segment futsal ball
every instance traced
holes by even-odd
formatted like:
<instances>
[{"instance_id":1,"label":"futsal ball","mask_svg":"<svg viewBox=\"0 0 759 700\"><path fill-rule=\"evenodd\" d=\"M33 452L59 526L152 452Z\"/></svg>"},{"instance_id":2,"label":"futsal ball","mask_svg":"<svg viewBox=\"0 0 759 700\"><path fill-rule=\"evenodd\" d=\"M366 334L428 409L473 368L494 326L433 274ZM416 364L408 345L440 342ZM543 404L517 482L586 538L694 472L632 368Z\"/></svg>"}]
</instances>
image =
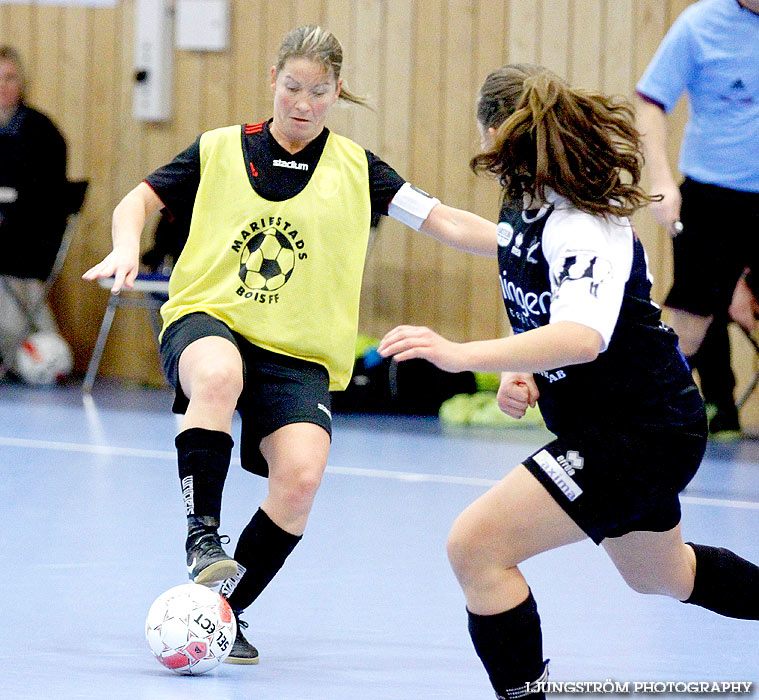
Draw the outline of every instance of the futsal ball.
<instances>
[{"instance_id":1,"label":"futsal ball","mask_svg":"<svg viewBox=\"0 0 759 700\"><path fill-rule=\"evenodd\" d=\"M43 385L52 384L68 375L73 369L73 359L71 351L65 340L55 332L38 332L30 335L18 348L13 369L17 377L30 384Z\"/></svg>"},{"instance_id":2,"label":"futsal ball","mask_svg":"<svg viewBox=\"0 0 759 700\"><path fill-rule=\"evenodd\" d=\"M281 232L274 228L270 228L256 234L250 238L242 252L239 273L240 278L248 288L269 291L273 291L283 286L291 276L295 263L295 252L289 239Z\"/></svg>"},{"instance_id":3,"label":"futsal ball","mask_svg":"<svg viewBox=\"0 0 759 700\"><path fill-rule=\"evenodd\" d=\"M146 639L154 656L165 667L177 673L187 675L198 675L208 672L223 662L230 653L237 631L236 620L228 603L223 597L213 590L198 584L188 583L171 588L159 596L151 606L146 621Z\"/></svg>"}]
</instances>

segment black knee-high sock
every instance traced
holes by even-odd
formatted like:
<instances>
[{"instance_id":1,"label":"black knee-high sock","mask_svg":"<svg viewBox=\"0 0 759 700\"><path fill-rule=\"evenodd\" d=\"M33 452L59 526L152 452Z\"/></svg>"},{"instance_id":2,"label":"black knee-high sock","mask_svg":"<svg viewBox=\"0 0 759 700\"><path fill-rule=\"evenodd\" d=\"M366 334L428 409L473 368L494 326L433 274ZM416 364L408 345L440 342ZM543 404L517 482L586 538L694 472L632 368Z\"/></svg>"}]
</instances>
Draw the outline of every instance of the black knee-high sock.
<instances>
[{"instance_id":1,"label":"black knee-high sock","mask_svg":"<svg viewBox=\"0 0 759 700\"><path fill-rule=\"evenodd\" d=\"M219 592L227 598L232 608L239 611L245 609L255 600L274 577L302 537L288 533L273 522L260 507L241 534L234 555L239 567L238 573L235 577L225 580Z\"/></svg>"},{"instance_id":2,"label":"black knee-high sock","mask_svg":"<svg viewBox=\"0 0 759 700\"><path fill-rule=\"evenodd\" d=\"M230 463L233 441L230 435L224 432L199 428L190 428L180 433L175 440L178 457L178 469L188 518L195 517L211 518L216 521L217 527L220 516L222 493Z\"/></svg>"},{"instance_id":3,"label":"black knee-high sock","mask_svg":"<svg viewBox=\"0 0 759 700\"><path fill-rule=\"evenodd\" d=\"M742 619L759 620L759 567L726 549L690 543L686 543L692 547L696 555L696 571L693 591L690 597L683 602L700 606L725 616Z\"/></svg>"},{"instance_id":4,"label":"black knee-high sock","mask_svg":"<svg viewBox=\"0 0 759 700\"><path fill-rule=\"evenodd\" d=\"M485 668L495 691L502 698L516 697L543 698L543 693L526 694L526 685L541 678L547 663L543 658L541 625L536 603L531 592L526 600L514 608L495 615L478 615L467 611L469 616L469 630L475 649ZM524 696L518 694L520 690L525 692Z\"/></svg>"}]
</instances>

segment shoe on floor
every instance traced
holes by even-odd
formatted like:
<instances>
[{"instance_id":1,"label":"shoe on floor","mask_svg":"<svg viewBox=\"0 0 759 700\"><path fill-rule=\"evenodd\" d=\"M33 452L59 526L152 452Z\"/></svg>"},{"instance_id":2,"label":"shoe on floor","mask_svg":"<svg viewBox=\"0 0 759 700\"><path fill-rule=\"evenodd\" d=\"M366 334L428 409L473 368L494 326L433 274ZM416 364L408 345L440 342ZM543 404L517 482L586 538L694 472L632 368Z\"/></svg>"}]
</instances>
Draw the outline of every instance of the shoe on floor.
<instances>
[{"instance_id":1,"label":"shoe on floor","mask_svg":"<svg viewBox=\"0 0 759 700\"><path fill-rule=\"evenodd\" d=\"M249 643L243 634L242 629L249 627L247 622L240 620L240 611L233 611L237 622L237 634L231 652L224 662L230 664L253 665L259 663L259 655L257 649Z\"/></svg>"},{"instance_id":2,"label":"shoe on floor","mask_svg":"<svg viewBox=\"0 0 759 700\"><path fill-rule=\"evenodd\" d=\"M709 419L709 435L711 439L723 442L733 441L741 439L743 435L741 430L737 408L733 405L719 405L710 404L707 408L707 415Z\"/></svg>"}]
</instances>

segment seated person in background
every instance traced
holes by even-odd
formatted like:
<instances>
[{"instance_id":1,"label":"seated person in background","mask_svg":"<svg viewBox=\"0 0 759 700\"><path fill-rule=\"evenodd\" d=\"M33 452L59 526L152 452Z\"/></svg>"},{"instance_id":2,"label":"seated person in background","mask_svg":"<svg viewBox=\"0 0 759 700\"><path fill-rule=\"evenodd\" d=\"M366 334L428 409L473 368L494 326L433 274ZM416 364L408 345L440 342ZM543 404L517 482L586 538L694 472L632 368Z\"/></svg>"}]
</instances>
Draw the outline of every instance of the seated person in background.
<instances>
[{"instance_id":1,"label":"seated person in background","mask_svg":"<svg viewBox=\"0 0 759 700\"><path fill-rule=\"evenodd\" d=\"M0 260L0 354L6 366L14 366L16 350L30 332L39 331L59 334L53 317L43 298L43 282L49 275L61 242L66 223L65 189L66 179L66 146L63 136L45 115L27 106L24 100L24 76L19 54L11 47L0 47L0 243L3 253Z\"/></svg>"}]
</instances>

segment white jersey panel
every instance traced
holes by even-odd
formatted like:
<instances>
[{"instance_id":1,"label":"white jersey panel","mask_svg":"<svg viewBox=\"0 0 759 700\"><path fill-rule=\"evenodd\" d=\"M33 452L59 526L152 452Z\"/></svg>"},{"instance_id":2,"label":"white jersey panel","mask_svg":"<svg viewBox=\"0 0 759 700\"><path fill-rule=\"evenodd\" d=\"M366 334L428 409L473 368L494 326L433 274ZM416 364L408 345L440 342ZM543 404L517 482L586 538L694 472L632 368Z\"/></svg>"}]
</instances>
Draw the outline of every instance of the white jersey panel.
<instances>
[{"instance_id":1,"label":"white jersey panel","mask_svg":"<svg viewBox=\"0 0 759 700\"><path fill-rule=\"evenodd\" d=\"M603 339L602 353L607 348L618 320L627 282L630 276L633 260L633 233L631 225L626 219L597 217L557 203L556 208L546 223L542 239L542 252L549 267L551 287L550 322L569 321L585 325L598 331Z\"/></svg>"}]
</instances>

